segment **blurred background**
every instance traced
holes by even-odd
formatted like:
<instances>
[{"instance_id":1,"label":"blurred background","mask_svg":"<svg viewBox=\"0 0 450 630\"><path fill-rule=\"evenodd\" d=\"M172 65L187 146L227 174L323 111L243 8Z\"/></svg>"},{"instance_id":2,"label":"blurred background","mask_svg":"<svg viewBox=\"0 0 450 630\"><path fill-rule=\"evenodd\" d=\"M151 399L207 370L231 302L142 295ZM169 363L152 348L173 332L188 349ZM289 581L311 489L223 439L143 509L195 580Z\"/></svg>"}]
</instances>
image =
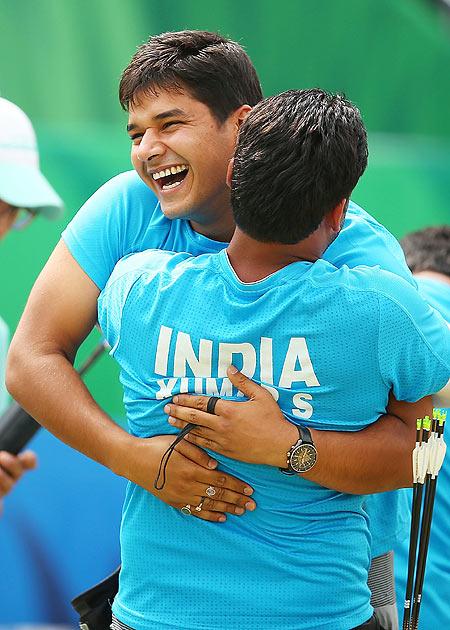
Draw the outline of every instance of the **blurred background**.
<instances>
[{"instance_id":1,"label":"blurred background","mask_svg":"<svg viewBox=\"0 0 450 630\"><path fill-rule=\"evenodd\" d=\"M33 282L59 238L62 229L85 200L106 180L130 167L128 138L125 131L126 115L118 105L117 88L120 75L138 45L154 33L188 28L217 30L244 45L258 70L266 96L290 88L320 87L342 92L359 106L368 129L370 154L368 169L352 198L387 226L397 237L424 226L450 223L450 11L445 0L286 0L280 4L269 0L187 0L168 3L141 0L0 0L0 95L15 102L30 116L37 132L42 169L65 202L67 211L57 224L38 219L22 234L11 234L0 246L1 291L0 313L13 332ZM19 557L33 557L38 569L22 569L7 586L18 594L17 603L0 587L0 624L28 623L74 623L67 602L69 589L88 586L114 568L122 485L80 456L76 461L70 451L40 436L35 444L41 460L40 470L30 475L6 501L5 514L0 523L0 537L7 551L0 546L0 574L7 575ZM114 362L105 354L85 380L99 404L119 422L124 418ZM56 550L44 554L35 539L37 528L48 529L50 520L54 529L47 535ZM79 353L82 360L99 339L94 332ZM101 540L95 532L105 531L105 514L112 524ZM64 587L60 584L76 573L78 579ZM57 475L57 492L47 488ZM45 461L49 448L52 454L51 466ZM68 537L68 531L78 531L78 539ZM52 602L42 605L51 591ZM80 480L82 465L85 486Z\"/></svg>"}]
</instances>

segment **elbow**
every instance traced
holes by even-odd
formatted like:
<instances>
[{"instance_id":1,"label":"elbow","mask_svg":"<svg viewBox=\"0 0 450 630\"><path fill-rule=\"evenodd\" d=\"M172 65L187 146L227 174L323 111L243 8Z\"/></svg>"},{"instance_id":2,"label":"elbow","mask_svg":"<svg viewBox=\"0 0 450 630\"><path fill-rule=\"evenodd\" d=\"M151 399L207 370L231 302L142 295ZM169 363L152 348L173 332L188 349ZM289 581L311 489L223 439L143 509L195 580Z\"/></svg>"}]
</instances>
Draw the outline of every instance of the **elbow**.
<instances>
[{"instance_id":1,"label":"elbow","mask_svg":"<svg viewBox=\"0 0 450 630\"><path fill-rule=\"evenodd\" d=\"M6 367L5 382L7 390L14 399L20 402L21 390L22 390L21 386L26 380L25 370L26 366L26 358L18 345L13 341L10 347L8 354Z\"/></svg>"}]
</instances>

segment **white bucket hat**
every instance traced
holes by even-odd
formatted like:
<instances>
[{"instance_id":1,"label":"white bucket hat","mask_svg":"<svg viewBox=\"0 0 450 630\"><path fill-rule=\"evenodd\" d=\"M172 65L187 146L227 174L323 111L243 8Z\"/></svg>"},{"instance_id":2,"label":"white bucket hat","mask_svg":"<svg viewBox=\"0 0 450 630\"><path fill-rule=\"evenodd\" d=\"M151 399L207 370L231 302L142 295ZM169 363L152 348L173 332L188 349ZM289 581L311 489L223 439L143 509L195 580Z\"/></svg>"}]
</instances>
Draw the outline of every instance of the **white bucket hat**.
<instances>
[{"instance_id":1,"label":"white bucket hat","mask_svg":"<svg viewBox=\"0 0 450 630\"><path fill-rule=\"evenodd\" d=\"M51 219L55 219L62 214L64 207L61 199L40 171L39 164L39 157L35 133L30 120L21 109L9 101L0 97L0 199L14 206L31 209Z\"/></svg>"}]
</instances>

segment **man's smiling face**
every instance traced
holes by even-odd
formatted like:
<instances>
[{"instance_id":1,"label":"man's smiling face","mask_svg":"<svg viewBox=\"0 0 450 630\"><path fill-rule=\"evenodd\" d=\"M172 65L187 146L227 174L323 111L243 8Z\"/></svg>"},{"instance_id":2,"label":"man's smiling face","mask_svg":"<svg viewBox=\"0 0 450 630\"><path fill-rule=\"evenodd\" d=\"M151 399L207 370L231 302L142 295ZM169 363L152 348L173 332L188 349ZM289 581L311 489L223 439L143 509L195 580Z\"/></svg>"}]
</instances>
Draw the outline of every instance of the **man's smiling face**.
<instances>
[{"instance_id":1,"label":"man's smiling face","mask_svg":"<svg viewBox=\"0 0 450 630\"><path fill-rule=\"evenodd\" d=\"M244 106L232 114L221 125L206 105L190 96L186 91L180 92L161 90L154 94L143 94L129 110L128 132L132 141L131 157L133 165L140 177L155 193L160 201L162 211L169 218L187 218L201 226L209 225L219 222L222 226L225 216L229 224L231 215L229 191L225 181L228 163L234 152L239 123L251 107Z\"/></svg>"}]
</instances>

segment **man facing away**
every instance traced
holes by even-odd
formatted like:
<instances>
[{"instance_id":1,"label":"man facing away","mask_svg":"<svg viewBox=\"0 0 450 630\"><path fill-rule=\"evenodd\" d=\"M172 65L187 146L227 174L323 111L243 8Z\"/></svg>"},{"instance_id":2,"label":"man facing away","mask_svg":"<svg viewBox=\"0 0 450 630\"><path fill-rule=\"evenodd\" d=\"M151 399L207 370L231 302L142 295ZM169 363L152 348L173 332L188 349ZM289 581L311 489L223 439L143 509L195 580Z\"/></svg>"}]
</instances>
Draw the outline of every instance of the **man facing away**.
<instances>
[{"instance_id":1,"label":"man facing away","mask_svg":"<svg viewBox=\"0 0 450 630\"><path fill-rule=\"evenodd\" d=\"M60 215L63 208L62 200L39 170L39 158L35 134L30 120L20 108L6 99L0 97L0 240L12 229L24 229L38 213L49 218L55 218ZM0 455L0 498L10 490L25 471L36 466L35 454L27 450L16 457L3 451ZM5 360L9 338L9 331L5 322L0 317L0 415L8 404L7 393L4 383Z\"/></svg>"},{"instance_id":2,"label":"man facing away","mask_svg":"<svg viewBox=\"0 0 450 630\"><path fill-rule=\"evenodd\" d=\"M209 509L195 514L196 519L219 522L227 514L256 509L246 483L214 468L216 464L201 449L182 441L171 460L171 473L163 490L156 493L152 483L162 455L172 439L163 434L144 441L123 468L122 449L128 436L99 408L71 366L77 349L96 321L96 300L116 262L127 253L153 248L188 252L194 255L222 250L233 234L234 224L225 177L228 161L232 157L238 130L250 108L262 99L259 81L250 59L239 45L214 33L185 31L154 36L140 47L123 74L120 89L121 104L129 111L128 130L132 143L132 161L136 171L122 174L106 184L87 202L68 227L34 287L12 345L8 381L11 392L32 415L42 421L63 440L145 488L169 505L179 505L202 484L222 484L223 501L210 501ZM390 490L411 484L410 453L415 438L415 418L429 412L430 404L403 405L393 400L388 413L375 425L354 435L351 441L337 432L323 433L317 446L322 461L316 481L334 489L356 493ZM323 256L335 265L377 264L412 281L396 240L368 214L350 201L342 230ZM393 541L407 534L408 526L401 493L382 494L371 509L372 551L378 557L392 549ZM264 418L283 420L277 404L255 385L251 404L235 404L231 413L236 421L250 422ZM378 604L395 610L392 592L386 597L384 584ZM43 384L41 377L43 369L49 376ZM381 458L387 453L387 461L380 467ZM302 413L309 413L306 400Z\"/></svg>"},{"instance_id":3,"label":"man facing away","mask_svg":"<svg viewBox=\"0 0 450 630\"><path fill-rule=\"evenodd\" d=\"M391 390L398 399L414 401L443 389L450 377L450 330L408 283L375 267L337 268L320 258L341 229L349 197L367 163L366 135L358 110L343 98L318 89L287 92L263 101L253 109L242 126L230 175L232 208L237 228L226 251L198 256L153 250L129 256L118 263L99 299L99 322L119 364L130 431L128 453L139 447L141 440L166 432L165 403L181 391L200 391L213 383L222 396L236 399L239 395L229 378L231 362L272 391L284 415L283 420L259 424L259 431L246 438L248 427L238 427L227 436L231 458L214 453L214 430L201 431L224 470L251 483L258 508L242 518L229 517L220 527L200 522L191 515L207 506L211 487L200 486L175 510L133 483L128 484L121 530L122 565L119 592L113 606L113 628L127 626L136 630L168 628L246 630L347 630L355 628L380 628L371 608L367 577L370 560L370 538L363 497L330 490L312 481L317 462L313 443L323 430L355 432L375 422L385 410Z\"/></svg>"},{"instance_id":4,"label":"man facing away","mask_svg":"<svg viewBox=\"0 0 450 630\"><path fill-rule=\"evenodd\" d=\"M425 628L450 628L450 577L448 547L450 536L450 461L447 457L439 474L439 480L434 509L429 551L426 564L425 585L421 608L421 625ZM413 273L421 295L440 313L450 326L450 226L440 226L427 228L407 235L401 242L409 266ZM403 605L405 596L407 572L409 538L395 547L396 564L395 569L398 608L400 619L403 619Z\"/></svg>"}]
</instances>

